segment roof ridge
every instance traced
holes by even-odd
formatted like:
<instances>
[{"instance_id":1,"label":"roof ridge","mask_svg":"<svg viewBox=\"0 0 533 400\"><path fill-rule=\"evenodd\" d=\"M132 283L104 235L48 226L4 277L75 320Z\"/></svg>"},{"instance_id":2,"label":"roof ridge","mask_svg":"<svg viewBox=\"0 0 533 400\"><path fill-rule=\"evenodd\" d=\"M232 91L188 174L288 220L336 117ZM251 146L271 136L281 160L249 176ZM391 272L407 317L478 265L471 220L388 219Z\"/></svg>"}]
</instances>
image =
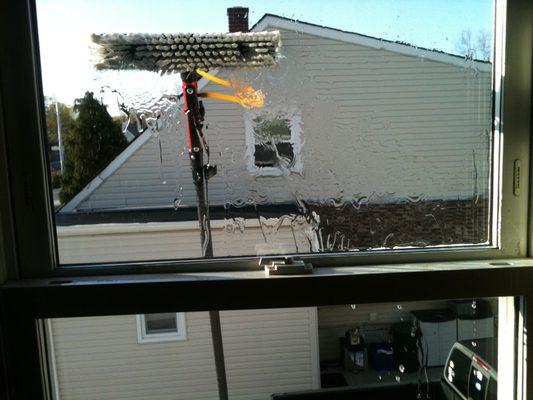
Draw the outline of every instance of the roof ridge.
<instances>
[{"instance_id":1,"label":"roof ridge","mask_svg":"<svg viewBox=\"0 0 533 400\"><path fill-rule=\"evenodd\" d=\"M341 29L328 26L286 17L271 13L265 13L250 29L250 31L254 30L262 21L268 17L276 18L285 21L292 22L329 30L346 34L355 35L367 39L398 45L404 46L408 48L445 55L457 58L459 60L467 60L465 57L457 54L451 53L436 49L432 49L415 45L404 41L396 41L373 36L351 31ZM492 65L492 62L478 59L471 59L473 62Z\"/></svg>"}]
</instances>

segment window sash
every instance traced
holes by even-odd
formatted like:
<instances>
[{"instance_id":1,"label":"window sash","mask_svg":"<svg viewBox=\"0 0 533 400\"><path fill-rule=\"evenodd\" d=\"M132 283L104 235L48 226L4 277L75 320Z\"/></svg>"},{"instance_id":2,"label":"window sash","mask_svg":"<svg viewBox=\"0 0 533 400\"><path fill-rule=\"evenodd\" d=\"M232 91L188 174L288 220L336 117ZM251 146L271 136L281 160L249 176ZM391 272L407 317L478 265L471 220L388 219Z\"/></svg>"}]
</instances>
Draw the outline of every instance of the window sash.
<instances>
[{"instance_id":1,"label":"window sash","mask_svg":"<svg viewBox=\"0 0 533 400\"><path fill-rule=\"evenodd\" d=\"M17 269L10 277L34 277L138 272L185 271L193 269L197 271L251 269L257 268L258 257L224 258L82 265L59 267L55 232L51 203L51 193L47 171L47 154L44 134L44 116L41 111L43 102L41 84L34 1L27 2L8 2L2 5L2 48L1 63L3 79L2 95L4 112L3 120L10 151L5 154L8 162L10 201L16 223L7 240L15 245ZM505 124L505 142L497 125L495 145L502 144L494 158L493 203L496 209L492 219L493 231L501 222L501 232L493 246L460 246L443 249L431 248L400 251L368 251L363 254L312 254L302 256L316 266L370 264L394 262L433 261L468 259L523 257L527 254L527 220L529 173L526 167L521 170L522 188L520 197L513 194L514 160L520 160L523 166L529 166L531 97L532 6L529 2L518 0L497 0L496 50L504 48L498 44L506 43L505 54L497 51L495 57L496 75L504 76L504 89L501 103L497 94L495 107L496 115L501 107ZM500 89L496 78L496 95Z\"/></svg>"},{"instance_id":2,"label":"window sash","mask_svg":"<svg viewBox=\"0 0 533 400\"><path fill-rule=\"evenodd\" d=\"M315 277L291 277L269 278L260 272L204 274L200 280L198 274L171 274L148 277L71 278L70 283L66 280L50 279L14 281L4 286L0 292L6 340L7 361L10 366L10 384L16 398L43 398L40 373L46 373L46 362L41 362L40 353L46 345L36 334L43 325L36 319L70 317L146 313L268 308L299 307L345 304L415 301L503 296L521 296L523 304L520 308L519 324L501 321L512 333L516 327L533 330L533 260L515 260L512 265L492 265L488 262L445 263L434 267L435 272L427 272L428 265L380 266L380 272L370 268L324 269L320 280ZM515 354L518 362L515 386L519 392L528 390L526 399L533 399L533 369L524 369L522 357L533 357L533 346L523 347L524 340L519 329L516 350L504 354ZM529 384L523 389L522 374Z\"/></svg>"}]
</instances>

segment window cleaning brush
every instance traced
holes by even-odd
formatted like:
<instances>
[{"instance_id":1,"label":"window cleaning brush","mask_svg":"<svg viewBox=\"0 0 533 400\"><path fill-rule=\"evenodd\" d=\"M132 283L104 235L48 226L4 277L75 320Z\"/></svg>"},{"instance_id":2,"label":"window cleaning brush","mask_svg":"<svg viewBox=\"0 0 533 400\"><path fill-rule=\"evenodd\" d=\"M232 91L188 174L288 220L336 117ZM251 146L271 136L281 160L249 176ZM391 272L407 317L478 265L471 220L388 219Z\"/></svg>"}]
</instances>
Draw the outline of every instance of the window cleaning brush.
<instances>
[{"instance_id":1,"label":"window cleaning brush","mask_svg":"<svg viewBox=\"0 0 533 400\"><path fill-rule=\"evenodd\" d=\"M259 67L275 65L281 43L279 31L259 32L216 34L141 34L137 33L127 34L92 34L92 40L95 44L100 59L95 65L97 69L130 69L154 71L164 73L190 72L199 69Z\"/></svg>"},{"instance_id":2,"label":"window cleaning brush","mask_svg":"<svg viewBox=\"0 0 533 400\"><path fill-rule=\"evenodd\" d=\"M97 69L129 69L155 71L162 73L181 73L184 104L183 110L187 120L188 148L193 180L197 197L197 210L203 257L213 257L209 211L207 180L216 174L216 167L204 162L204 153L209 158L209 149L202 130L205 110L198 96L222 99L238 103L247 108L263 106L264 95L247 84L235 84L202 71L211 69L228 68L266 67L275 65L281 44L279 31L265 32L214 34L138 34L92 34L92 40L97 46L97 54L99 58L95 65ZM211 331L220 400L228 400L228 394L219 311L209 311ZM198 81L202 76L206 79L232 88L236 96L217 93L198 93Z\"/></svg>"}]
</instances>

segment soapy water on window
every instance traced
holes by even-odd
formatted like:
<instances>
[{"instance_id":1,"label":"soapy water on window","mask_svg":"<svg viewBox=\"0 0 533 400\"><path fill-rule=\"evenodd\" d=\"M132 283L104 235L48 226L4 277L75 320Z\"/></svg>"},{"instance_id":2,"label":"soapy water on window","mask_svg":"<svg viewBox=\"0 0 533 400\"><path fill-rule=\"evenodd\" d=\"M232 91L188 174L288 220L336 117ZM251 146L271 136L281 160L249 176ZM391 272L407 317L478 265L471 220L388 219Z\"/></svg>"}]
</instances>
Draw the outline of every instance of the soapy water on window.
<instances>
[{"instance_id":1,"label":"soapy water on window","mask_svg":"<svg viewBox=\"0 0 533 400\"><path fill-rule=\"evenodd\" d=\"M491 62L463 58L402 44L368 44L355 34L340 38L326 27L310 31L310 25L296 21L279 29L275 17L267 30L280 29L282 47L276 65L256 69L212 70L208 72L231 84L224 87L206 79L199 80L199 93L219 91L223 97L200 97L205 109L204 132L208 163L218 168L208 183L209 219L215 257L294 253L345 252L438 246L483 245L490 244L492 120L492 72ZM59 211L64 222L74 214L100 215L98 221L105 221L109 212L128 215L116 229L127 239L126 224L142 223L151 233L139 231L136 235L152 237L156 224L168 224L159 232L162 257L147 251L126 252L127 242L122 242L123 252L109 258L188 258L201 256L195 190L191 173L180 75L160 75L151 72L97 71L92 88L122 117L122 132L131 139L127 151L107 174L99 174L99 183ZM58 224L60 248L66 262L76 262L80 254L74 251L73 224ZM235 96L253 101L260 92L262 106L252 109L224 98ZM252 136L246 133L251 120Z\"/></svg>"}]
</instances>

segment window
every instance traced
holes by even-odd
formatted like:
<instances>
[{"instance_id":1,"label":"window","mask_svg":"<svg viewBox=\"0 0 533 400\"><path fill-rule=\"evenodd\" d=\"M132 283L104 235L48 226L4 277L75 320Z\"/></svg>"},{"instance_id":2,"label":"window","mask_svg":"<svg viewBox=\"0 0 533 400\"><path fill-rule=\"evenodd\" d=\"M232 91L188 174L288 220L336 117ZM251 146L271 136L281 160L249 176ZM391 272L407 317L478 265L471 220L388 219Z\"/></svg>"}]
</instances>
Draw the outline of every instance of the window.
<instances>
[{"instance_id":1,"label":"window","mask_svg":"<svg viewBox=\"0 0 533 400\"><path fill-rule=\"evenodd\" d=\"M531 10L529 3L513 0L484 3L492 21L492 8L496 9L490 72L479 67L485 63L469 48L462 58L414 47L406 52L425 68L445 60L460 63L461 83L442 78L446 66L425 86L439 86L444 95L466 90L464 105L451 98L444 107L412 90L401 93L399 102L377 104L376 96L393 98L383 85L401 83L410 89L417 77L401 80L381 74L381 68L414 72L391 59L376 68L356 54L347 62L337 47L325 48L308 43L304 35L320 37L321 43L352 38L349 29L334 25L331 33L320 19L304 24L307 15L280 11L280 18L257 11L257 29L297 27L283 46L298 45L303 58L283 58L275 72L241 71L234 76L263 89L273 104L297 97L305 129L301 138L301 160L312 181L302 181L301 173L284 174L282 184L272 185L273 177L252 176L247 169L244 113L238 104L216 103L214 98L205 98L206 116L221 117L209 125L210 160L220 168L210 182L212 237L221 232L223 239L215 240L214 260L204 260L200 245L187 254L177 245L206 243L194 215L197 205L188 162L184 130L174 135L161 134L161 128L184 126L156 112L170 107L175 118L176 82L167 77L173 89L167 93L158 85L150 85L157 94L156 109L144 107L143 90L122 95L142 111L148 128L132 141L122 156L114 159L58 212L52 213L52 194L48 184L42 90L40 55L50 51L41 21L37 32L40 9L31 2L4 2L0 4L2 130L0 179L10 194L0 199L2 231L10 279L36 278L10 282L1 288L2 351L7 354L10 393L16 398L42 399L49 392L41 380L48 366L37 356L46 344L37 326L42 319L159 312L174 309L183 312L322 305L493 296L522 296L510 308L521 311L516 320L499 318L497 324L511 335L517 327L516 351L500 352L498 386L486 390L502 392L502 382L516 382L516 399L531 397L533 373L522 369L524 358L533 359L532 349L524 346L523 330L533 331L531 307L531 261L519 259L528 255L528 175L530 142ZM281 232L281 243L317 241L316 250L301 254L322 269L313 277L268 278L258 269L254 250L257 241L268 242L271 232ZM80 79L85 67L69 68L70 75L59 70L73 59L65 56L66 41L60 52L48 54L49 59L61 60L53 70L67 84ZM83 80L98 87L93 97L119 96L122 72L110 72L106 79L119 85L107 90L99 78ZM389 41L361 36L362 46L385 52L397 50L404 38L391 36ZM355 67L375 77L351 86L335 81L336 74ZM125 8L100 9L100 14L113 16L112 30L98 24L98 31L119 31L118 22L141 29L131 18L115 18ZM438 149L442 164L454 164L461 179L424 157ZM53 8L59 20L76 26L73 10L62 6ZM447 138L440 129L452 121L452 132L466 141L441 145ZM58 31L47 38L75 39L74 31L57 22ZM458 108L463 117L436 119L436 113ZM346 115L356 118L358 135L347 135ZM459 11L446 2L438 2L439 7L450 7L452 17L485 14ZM300 63L313 56L329 57L329 65ZM361 224L336 212L350 210L368 221ZM139 83L149 82L155 76L143 73L130 80ZM373 190L369 182L388 183L392 189ZM314 208L308 199L316 194L325 210ZM104 19L87 17L85 5L78 10L89 24ZM85 36L67 48L84 51ZM172 16L172 29L178 15L191 15L183 11L158 13ZM409 211L396 213L386 208L391 205L404 205ZM371 238L376 241L355 246L352 238ZM294 207L307 211L300 220L285 217L297 214ZM163 33L164 18L156 18L156 33ZM392 128L414 136L401 141ZM412 189L406 182L433 188L429 191ZM134 176L117 167L134 164ZM356 264L372 264L365 268L331 268ZM423 26L409 23L392 12L402 26ZM334 227L350 221L345 234ZM320 137L321 145L313 148L308 141ZM390 193L402 193L397 202L390 202ZM166 274L125 276L142 271ZM330 157L337 148L348 157ZM234 251L228 246L235 243L248 247ZM310 91L308 81L316 82L318 91ZM328 177L319 186L316 173ZM323 135L309 135L311 125ZM250 184L244 192L236 182ZM240 141L235 143L228 132L238 135ZM487 130L471 131L479 123ZM312 235L297 237L298 229ZM379 12L369 22L381 21ZM348 16L346 7L335 8ZM290 14L302 21L286 20ZM222 169L221 159L231 160ZM260 83L270 81L269 91ZM212 25L209 31L226 29ZM358 113L350 108L358 101ZM232 79L219 71L217 77ZM156 346L134 346L141 350ZM152 20L144 13L141 21Z\"/></svg>"},{"instance_id":2,"label":"window","mask_svg":"<svg viewBox=\"0 0 533 400\"><path fill-rule=\"evenodd\" d=\"M156 314L147 314L137 315L137 325L138 343L158 342L181 340L187 340L186 332L185 315L182 313L158 313Z\"/></svg>"},{"instance_id":3,"label":"window","mask_svg":"<svg viewBox=\"0 0 533 400\"><path fill-rule=\"evenodd\" d=\"M300 114L295 111L291 113L279 110L262 110L258 112L248 111L245 117L245 124L247 143L247 153L245 157L249 158L248 167L249 171L261 175L268 175L275 176L293 172L301 173L303 169L301 158L302 130L302 123Z\"/></svg>"},{"instance_id":4,"label":"window","mask_svg":"<svg viewBox=\"0 0 533 400\"><path fill-rule=\"evenodd\" d=\"M442 259L453 259L523 255L524 245L516 246L516 235L528 228L522 214L527 202L523 191L500 197L501 176L519 175L505 159L525 161L524 146L516 145L513 136L525 132L509 123L503 131L502 100L505 4L490 2L463 2L413 10L398 3L386 10L378 3L364 12L347 2L332 8L323 21L303 1L254 9L251 4L247 24L250 37L266 35L272 48L259 49L255 57L272 56L257 69L204 64L202 75L196 76L201 104L196 112L203 136L189 135L180 71L172 58L157 61L157 68L146 63L130 64L120 36L101 36L99 32L115 32L114 5L86 5L83 12L72 2L56 8L53 3L37 0L36 11L44 102L50 112L50 141L55 138L53 121L59 114L65 161L65 178L54 177L56 206L53 214L43 209L54 222L47 234L50 245L56 249L54 262L58 269L128 268L120 262L151 263L154 270L177 269L187 265L198 270L216 260L226 267L256 268L259 256L292 254L312 260L327 259L334 252L336 264L370 263L376 254L396 261L399 257L421 261L419 249L443 254ZM216 29L227 32L226 11L213 8L202 14L202 24L145 17L151 13L186 16L181 7L161 5L149 10L139 4L123 22L123 31L138 32L134 40L175 41L158 45L175 54L185 37L175 27L188 26L196 35ZM110 137L90 130L96 125L83 117L89 103L96 107ZM55 40L70 31L69 40L79 44L91 39L93 54L85 46L67 45L78 51L63 59L65 42ZM457 33L456 15L476 15ZM197 172L207 177L206 185L199 185L191 171L192 159ZM82 131L90 136L82 141L68 141ZM381 21L380 14L388 22L378 26L368 21ZM77 152L68 164L68 151ZM344 15L357 15L360 21L351 20ZM73 71L87 71L82 79ZM436 31L432 21L442 21Z\"/></svg>"}]
</instances>

